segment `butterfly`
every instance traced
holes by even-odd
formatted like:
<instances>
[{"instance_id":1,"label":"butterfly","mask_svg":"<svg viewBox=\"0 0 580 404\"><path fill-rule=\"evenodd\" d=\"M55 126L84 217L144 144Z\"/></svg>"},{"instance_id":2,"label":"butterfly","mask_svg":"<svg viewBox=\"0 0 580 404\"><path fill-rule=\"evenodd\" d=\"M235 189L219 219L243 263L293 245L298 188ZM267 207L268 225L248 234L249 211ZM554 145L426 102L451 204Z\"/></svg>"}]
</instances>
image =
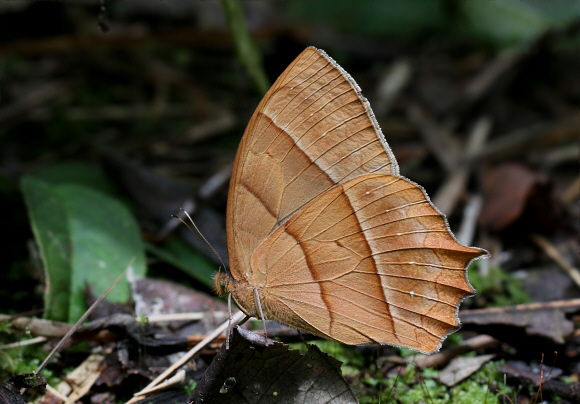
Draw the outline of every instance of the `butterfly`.
<instances>
[{"instance_id":1,"label":"butterfly","mask_svg":"<svg viewBox=\"0 0 580 404\"><path fill-rule=\"evenodd\" d=\"M354 79L323 51L310 47L301 53L279 77L261 101L247 126L236 155L229 191L226 223L230 270L216 275L214 285L219 295L231 294L239 308L249 316L273 320L318 336L348 344L382 343L409 348L428 353L438 350L444 338L459 327L458 310L461 299L476 292L468 282L466 267L473 259L486 255L484 250L460 245L450 231L445 218L432 204L422 187L399 175L398 164L371 110Z\"/></svg>"}]
</instances>

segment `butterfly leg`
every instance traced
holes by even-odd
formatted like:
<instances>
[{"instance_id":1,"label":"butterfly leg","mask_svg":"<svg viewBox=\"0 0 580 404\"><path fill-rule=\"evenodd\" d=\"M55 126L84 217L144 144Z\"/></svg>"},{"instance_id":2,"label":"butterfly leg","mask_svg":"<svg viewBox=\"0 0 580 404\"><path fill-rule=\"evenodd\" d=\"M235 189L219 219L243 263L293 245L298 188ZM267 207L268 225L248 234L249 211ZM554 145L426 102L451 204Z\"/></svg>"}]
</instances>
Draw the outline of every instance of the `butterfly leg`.
<instances>
[{"instance_id":1,"label":"butterfly leg","mask_svg":"<svg viewBox=\"0 0 580 404\"><path fill-rule=\"evenodd\" d=\"M253 288L254 293L254 297L255 303L259 310L260 314L260 318L263 324L264 332L264 341L268 341L267 340L266 319L265 319L262 308L259 295L257 289Z\"/></svg>"},{"instance_id":2,"label":"butterfly leg","mask_svg":"<svg viewBox=\"0 0 580 404\"><path fill-rule=\"evenodd\" d=\"M232 326L231 325L232 319L231 304L231 300L232 294L230 293L232 292L228 293L228 324L226 336L226 350L229 350L229 345Z\"/></svg>"},{"instance_id":3,"label":"butterfly leg","mask_svg":"<svg viewBox=\"0 0 580 404\"><path fill-rule=\"evenodd\" d=\"M228 293L228 314L229 316L228 321L228 325L226 333L226 350L229 350L232 327L232 321L231 304L231 300L232 294L230 293L232 292ZM251 318L251 316L246 315L241 321L236 324L236 326L239 326L243 324Z\"/></svg>"},{"instance_id":4,"label":"butterfly leg","mask_svg":"<svg viewBox=\"0 0 580 404\"><path fill-rule=\"evenodd\" d=\"M226 335L226 350L229 350L232 327L232 321L231 300L232 296L231 292L229 293L228 294L228 325ZM246 315L241 321L236 324L236 326L242 325L243 324L251 318L251 316Z\"/></svg>"}]
</instances>

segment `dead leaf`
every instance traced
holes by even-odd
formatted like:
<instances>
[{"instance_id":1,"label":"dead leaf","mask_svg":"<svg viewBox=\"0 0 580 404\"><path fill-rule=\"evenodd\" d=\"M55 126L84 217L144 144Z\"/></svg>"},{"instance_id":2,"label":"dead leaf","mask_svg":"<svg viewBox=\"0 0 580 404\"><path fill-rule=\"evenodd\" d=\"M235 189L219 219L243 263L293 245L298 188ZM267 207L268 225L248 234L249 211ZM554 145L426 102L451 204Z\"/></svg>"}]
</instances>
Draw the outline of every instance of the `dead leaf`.
<instances>
[{"instance_id":1,"label":"dead leaf","mask_svg":"<svg viewBox=\"0 0 580 404\"><path fill-rule=\"evenodd\" d=\"M266 347L255 343L251 344L234 328L230 347L227 351L224 345L208 369L205 375L190 397L189 403L194 404L257 402L262 404L275 403L330 403L337 404L358 402L356 398L341 375L340 362L320 351L316 346L308 345L308 352L303 355L295 350L290 350L287 345L276 342Z\"/></svg>"},{"instance_id":2,"label":"dead leaf","mask_svg":"<svg viewBox=\"0 0 580 404\"><path fill-rule=\"evenodd\" d=\"M90 389L105 368L105 366L101 364L105 358L105 353L110 353L111 349L110 348L100 353L93 353L88 357L76 368L66 376L65 380L61 381L56 389L60 392L68 396L67 402L75 402L85 395Z\"/></svg>"},{"instance_id":3,"label":"dead leaf","mask_svg":"<svg viewBox=\"0 0 580 404\"><path fill-rule=\"evenodd\" d=\"M223 318L211 314L215 312L227 312L227 304L217 298L191 288L166 280L145 278L136 280L133 284L133 300L140 303L138 313L146 315L155 314L170 314L181 313L202 312L207 314L202 321L185 323L181 322L170 322L164 324L174 330L179 330L173 336L203 335L208 333L223 322Z\"/></svg>"},{"instance_id":4,"label":"dead leaf","mask_svg":"<svg viewBox=\"0 0 580 404\"><path fill-rule=\"evenodd\" d=\"M567 313L580 311L580 299L573 300L519 305L506 307L461 311L459 315L465 329L485 333L516 346L520 346L526 342L533 344L537 343L530 337L537 337L548 343L555 344L564 344L567 338L573 335L574 327L573 322L566 317Z\"/></svg>"},{"instance_id":5,"label":"dead leaf","mask_svg":"<svg viewBox=\"0 0 580 404\"><path fill-rule=\"evenodd\" d=\"M580 402L580 381L570 385L555 379L564 373L561 369L543 365L536 365L530 366L524 362L518 361L512 361L500 366L499 370L507 376L508 381L520 385L531 385L538 389L541 394L538 398L538 403L542 398L545 402L556 395L567 402Z\"/></svg>"},{"instance_id":6,"label":"dead leaf","mask_svg":"<svg viewBox=\"0 0 580 404\"><path fill-rule=\"evenodd\" d=\"M447 367L440 372L439 377L440 382L450 387L454 386L466 379L481 368L481 367L495 356L494 354L490 354L473 357L457 357L452 360Z\"/></svg>"},{"instance_id":7,"label":"dead leaf","mask_svg":"<svg viewBox=\"0 0 580 404\"><path fill-rule=\"evenodd\" d=\"M480 224L485 228L496 232L504 229L512 224L521 217L533 198L546 199L550 196L547 191L548 185L547 177L520 164L508 163L492 169L485 173L483 183L483 190L484 202L479 219Z\"/></svg>"},{"instance_id":8,"label":"dead leaf","mask_svg":"<svg viewBox=\"0 0 580 404\"><path fill-rule=\"evenodd\" d=\"M531 366L522 361L511 361L500 366L499 370L509 376L515 377L520 379L523 378L537 386L549 380L558 378L564 373L561 369L543 365L541 366L536 364Z\"/></svg>"}]
</instances>

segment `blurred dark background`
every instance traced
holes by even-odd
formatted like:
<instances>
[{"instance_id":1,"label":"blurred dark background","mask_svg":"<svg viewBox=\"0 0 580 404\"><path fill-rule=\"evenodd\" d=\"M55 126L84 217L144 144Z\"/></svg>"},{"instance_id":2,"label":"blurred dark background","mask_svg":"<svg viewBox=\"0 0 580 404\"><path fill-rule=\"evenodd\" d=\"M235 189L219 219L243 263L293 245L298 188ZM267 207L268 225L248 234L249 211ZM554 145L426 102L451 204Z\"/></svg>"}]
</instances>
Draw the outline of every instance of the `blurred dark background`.
<instances>
[{"instance_id":1,"label":"blurred dark background","mask_svg":"<svg viewBox=\"0 0 580 404\"><path fill-rule=\"evenodd\" d=\"M486 248L492 256L469 267L469 278L479 293L463 302L461 309L479 309L535 302L540 303L524 315L517 308L499 312L460 312L463 329L447 340L454 344L477 333L496 340L489 346L469 348L513 360L510 367L480 383L494 394L507 391L504 374L521 375L517 361L554 363L569 382L580 375L580 271L579 141L580 125L580 3L575 0L494 1L424 0L388 1L166 1L156 0L48 1L0 0L0 211L2 218L0 313L73 322L97 296L107 288L132 257L144 278L141 292L133 288L131 297L150 295L152 308L161 295L165 312L225 310L223 302L212 300L211 278L221 263L208 247L171 215L187 210L209 242L226 263L225 214L229 178L236 149L246 125L267 88L307 45L323 49L355 78L367 98L405 176L424 187L461 243ZM382 378L402 367L404 353L387 347L363 347L355 351L364 356L350 377L372 403L386 384L366 381L375 377ZM32 372L47 352L19 350L0 357L0 382L12 374ZM72 349L53 362L53 386L60 381L63 366L76 367L81 360ZM114 391L107 380L100 388L112 403L139 389L134 385ZM30 329L17 331L1 326L2 344L29 339ZM103 304L103 314L137 309ZM139 384L152 378L151 368L145 364ZM90 255L93 241L103 242L99 256ZM183 338L208 332L183 328ZM575 399L578 390L554 390ZM397 354L396 366L380 360ZM129 372L118 365L119 381ZM198 380L206 367L199 362ZM523 380L512 383L519 393ZM158 278L175 282L156 283Z\"/></svg>"},{"instance_id":2,"label":"blurred dark background","mask_svg":"<svg viewBox=\"0 0 580 404\"><path fill-rule=\"evenodd\" d=\"M228 177L238 141L264 90L256 76L272 82L307 45L322 48L356 79L368 99L405 176L423 185L463 242L489 249L493 258L478 269L485 276L495 266L529 280L528 268L547 265L529 290L533 300L578 296L578 289L530 237L536 234L558 246L572 265L578 266L578 215L579 29L580 5L575 1L432 2L252 1L240 3L243 18L228 11L228 2L125 0L121 1L3 1L0 6L0 184L4 228L10 240L0 247L11 292L1 295L1 309L27 310L41 307L42 275L29 267L31 233L18 184L22 175L60 169L71 176L98 169L116 196L130 206L151 249L177 231L199 249L206 269L216 267L215 256L189 233L176 228L170 217L181 206L187 208L216 250L226 259L224 228ZM175 269L158 257L149 259L151 273L185 282L207 290L207 273L197 276ZM239 53L240 33L232 26L247 24L259 64L251 67ZM551 294L537 289L547 275L564 283Z\"/></svg>"}]
</instances>

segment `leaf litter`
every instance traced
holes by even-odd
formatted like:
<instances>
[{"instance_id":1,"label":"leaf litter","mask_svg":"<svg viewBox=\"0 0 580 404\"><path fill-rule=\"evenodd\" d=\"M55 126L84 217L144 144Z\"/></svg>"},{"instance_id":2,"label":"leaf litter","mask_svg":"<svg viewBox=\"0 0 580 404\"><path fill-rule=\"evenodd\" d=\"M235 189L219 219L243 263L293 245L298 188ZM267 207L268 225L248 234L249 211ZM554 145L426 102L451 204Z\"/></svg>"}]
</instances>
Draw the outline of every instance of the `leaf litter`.
<instances>
[{"instance_id":1,"label":"leaf litter","mask_svg":"<svg viewBox=\"0 0 580 404\"><path fill-rule=\"evenodd\" d=\"M503 394L512 402L538 402L542 399L578 402L579 349L578 340L578 286L571 281L580 265L577 153L579 93L575 82L579 64L561 51L579 28L572 24L544 33L512 52L497 52L434 39L399 48L386 49L384 41L351 37L339 45L346 67L361 84L372 105L405 174L438 196L454 230L467 216L462 209L479 198L482 208L467 220L473 242L491 251L491 261L471 267L478 277L499 277L501 281L487 283L476 298L466 299L459 315L464 326L438 354L428 358L387 347L339 347L322 344L323 350L344 360L342 381L337 363L321 355L321 366L333 376L328 380L304 371L322 392L347 385L362 402L450 402L474 402L460 397L474 397L491 402ZM190 26L167 34L152 21L150 34L141 38L131 22L109 13L110 32L81 40L73 27L95 22L81 7L57 4L54 9L74 12L43 15L46 21L76 20L76 24L59 24L61 36L31 37L22 42L10 40L0 50L14 79L2 81L1 127L9 142L3 151L2 172L16 183L31 167L50 170L52 161L82 160L87 170L70 166L42 177L51 186L58 184L54 177L128 202L146 241L151 274L174 278L183 285L159 285L131 291L132 305L111 305L73 333L67 346L86 340L82 353L66 347L47 367L62 378L92 355L104 355L98 375L83 399L95 402L115 402L129 397L175 362L177 355L205 338L212 328L224 321L225 303L188 291L209 292L213 255L167 217L182 205L189 206L218 251L225 251L224 216L228 177L234 150L248 116L258 100L239 71L222 27L210 38ZM43 285L38 276L29 276L24 283L13 283L22 277L10 269L2 307L2 343L17 345L2 351L0 369L13 371L35 346L18 345L39 336L48 339L48 349L71 328L70 324L19 313L41 307L32 294L11 293ZM184 386L201 381L225 338L224 334L183 367L185 380L140 402L188 401ZM267 42L289 44L299 50L310 44L337 49L290 25L284 30L269 28ZM252 388L234 362L235 375L220 379L217 398ZM436 383L448 374L456 375L454 361L481 369L451 388ZM284 46L271 46L263 55L274 76L279 72L272 61L292 58ZM6 223L20 246L27 243L20 230L26 217L6 214ZM240 354L248 363L268 351L255 343L239 342L247 345ZM24 212L14 191L0 200L5 212ZM195 320L148 321L148 316L193 313L201 315ZM283 327L270 331L268 335L289 343L300 340L296 333ZM6 376L3 387L18 395L25 385ZM512 290L529 295L536 304L520 306ZM36 221L46 229L59 213L55 210ZM276 7L259 12L249 6L255 16L276 14ZM377 83L385 83L386 94L372 94ZM293 401L290 389L271 390ZM145 301L149 311L138 314L134 306ZM507 308L489 308L503 297ZM24 134L39 133L33 146ZM155 50L155 43L163 43L170 51ZM265 19L249 19L256 29ZM149 50L142 50L145 38L153 44ZM58 308L64 320L70 307ZM43 402L57 402L50 392ZM275 346L295 360L298 356ZM90 197L84 208L91 213ZM69 75L71 65L80 73ZM277 371L291 372L281 364Z\"/></svg>"}]
</instances>

